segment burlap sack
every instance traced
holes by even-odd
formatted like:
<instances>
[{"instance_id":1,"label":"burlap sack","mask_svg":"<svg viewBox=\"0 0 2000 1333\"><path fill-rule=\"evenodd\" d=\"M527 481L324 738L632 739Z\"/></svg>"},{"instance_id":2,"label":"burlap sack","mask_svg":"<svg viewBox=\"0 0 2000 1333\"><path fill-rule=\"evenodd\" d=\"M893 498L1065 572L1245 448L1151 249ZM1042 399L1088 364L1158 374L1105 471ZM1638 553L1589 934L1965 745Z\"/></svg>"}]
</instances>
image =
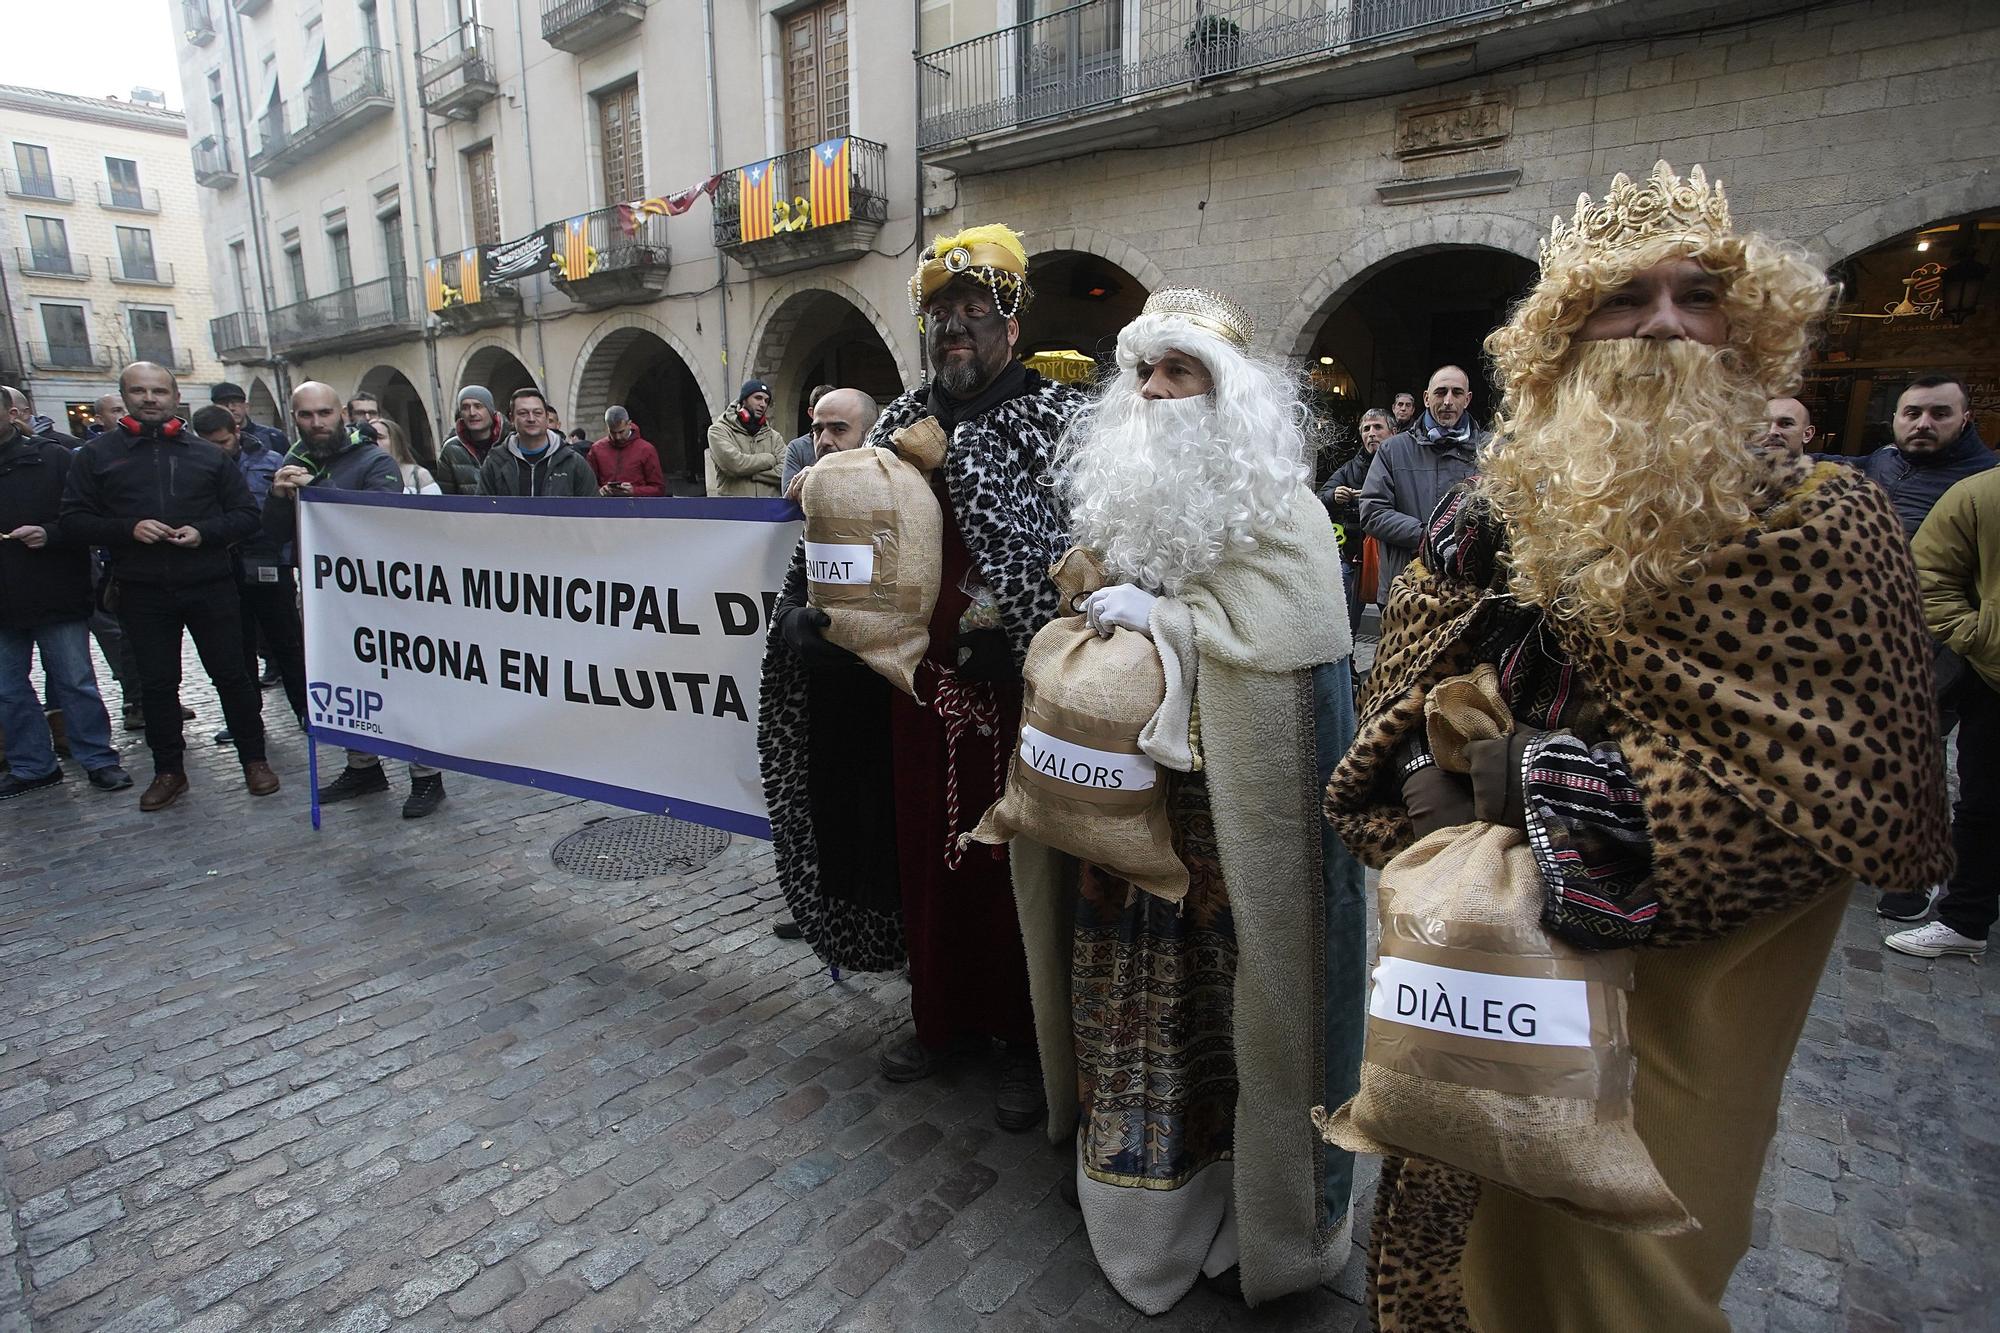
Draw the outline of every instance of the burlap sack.
<instances>
[{"instance_id":1,"label":"burlap sack","mask_svg":"<svg viewBox=\"0 0 2000 1333\"><path fill-rule=\"evenodd\" d=\"M832 454L818 461L805 473L800 502L804 511L808 602L829 615L825 639L851 651L901 690L914 696L914 674L928 647L930 622L942 576L943 513L926 475L942 461L945 437L934 418L926 417L894 434L897 452L870 446Z\"/></svg>"},{"instance_id":2,"label":"burlap sack","mask_svg":"<svg viewBox=\"0 0 2000 1333\"><path fill-rule=\"evenodd\" d=\"M1316 1108L1314 1118L1327 1142L1355 1151L1432 1159L1482 1177L1586 1222L1618 1230L1673 1234L1694 1229L1695 1221L1662 1179L1633 1123L1631 1097L1637 1064L1627 1036L1627 1005L1634 974L1632 951L1583 952L1554 939L1539 924L1545 889L1523 832L1482 822L1433 832L1389 862L1379 884L1380 958L1373 977L1360 1092L1331 1116ZM1462 757L1465 741L1512 731L1494 680L1460 678L1438 688L1428 714L1434 755Z\"/></svg>"},{"instance_id":3,"label":"burlap sack","mask_svg":"<svg viewBox=\"0 0 2000 1333\"><path fill-rule=\"evenodd\" d=\"M1037 632L1025 660L1022 730L1003 796L964 839L997 845L1021 834L1093 864L1163 898L1177 902L1188 892L1188 872L1174 851L1166 807L1167 775L1140 748L1138 737L1165 698L1165 678L1156 648L1147 636L1121 626L1102 639L1073 607L1081 595L1105 586L1102 570L1088 553L1074 548L1052 570L1066 614Z\"/></svg>"}]
</instances>

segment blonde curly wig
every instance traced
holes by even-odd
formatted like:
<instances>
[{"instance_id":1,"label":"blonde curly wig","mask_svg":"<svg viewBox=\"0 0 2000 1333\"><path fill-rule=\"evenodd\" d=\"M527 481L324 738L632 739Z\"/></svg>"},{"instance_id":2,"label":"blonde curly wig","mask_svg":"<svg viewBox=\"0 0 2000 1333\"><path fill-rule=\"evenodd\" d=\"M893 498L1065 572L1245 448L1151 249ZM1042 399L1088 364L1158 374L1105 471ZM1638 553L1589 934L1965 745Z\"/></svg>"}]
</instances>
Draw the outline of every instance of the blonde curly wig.
<instances>
[{"instance_id":1,"label":"blonde curly wig","mask_svg":"<svg viewBox=\"0 0 2000 1333\"><path fill-rule=\"evenodd\" d=\"M1504 383L1501 415L1476 487L1508 529L1513 595L1595 633L1615 631L1632 608L1685 586L1702 553L1747 531L1789 471L1760 446L1766 400L1795 392L1818 323L1831 302L1834 287L1801 251L1752 234L1667 238L1619 250L1597 251L1542 277L1485 345ZM1721 279L1728 340L1722 345L1637 339L1578 342L1575 335L1602 300L1654 264L1686 257Z\"/></svg>"}]
</instances>

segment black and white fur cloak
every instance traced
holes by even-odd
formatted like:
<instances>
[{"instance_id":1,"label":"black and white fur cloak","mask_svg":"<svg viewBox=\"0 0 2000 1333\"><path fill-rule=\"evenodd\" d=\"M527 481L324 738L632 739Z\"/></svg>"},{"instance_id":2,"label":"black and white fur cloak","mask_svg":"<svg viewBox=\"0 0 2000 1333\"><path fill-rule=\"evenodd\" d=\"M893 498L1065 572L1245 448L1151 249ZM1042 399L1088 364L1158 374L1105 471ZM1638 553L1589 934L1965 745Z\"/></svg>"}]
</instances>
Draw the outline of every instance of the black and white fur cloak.
<instances>
[{"instance_id":1,"label":"black and white fur cloak","mask_svg":"<svg viewBox=\"0 0 2000 1333\"><path fill-rule=\"evenodd\" d=\"M1068 546L1068 515L1062 495L1049 481L1058 440L1086 400L1082 392L1029 373L1026 391L955 427L941 468L952 512L971 559L994 595L1018 667L1036 631L1059 614L1059 597L1048 571ZM767 637L759 721L760 760L780 887L804 938L827 965L851 971L889 971L901 966L905 957L900 910L894 893L865 895L873 902L858 902L848 886L821 886L808 780L808 670L774 632ZM906 393L883 409L868 445L889 448L891 434L928 414L929 384ZM804 586L802 549L787 580L788 597Z\"/></svg>"}]
</instances>

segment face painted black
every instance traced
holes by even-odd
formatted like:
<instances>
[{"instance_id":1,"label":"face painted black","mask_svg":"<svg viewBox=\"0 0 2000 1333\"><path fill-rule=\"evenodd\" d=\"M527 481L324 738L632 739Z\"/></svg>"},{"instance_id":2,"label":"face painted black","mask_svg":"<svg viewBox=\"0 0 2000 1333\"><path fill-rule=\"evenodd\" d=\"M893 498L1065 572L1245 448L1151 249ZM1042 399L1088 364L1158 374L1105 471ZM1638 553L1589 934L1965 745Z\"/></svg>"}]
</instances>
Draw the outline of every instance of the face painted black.
<instances>
[{"instance_id":1,"label":"face painted black","mask_svg":"<svg viewBox=\"0 0 2000 1333\"><path fill-rule=\"evenodd\" d=\"M974 397L992 383L1012 358L1012 346L1008 334L1009 321L999 310L990 288L961 276L952 280L933 294L924 309L926 352L939 384L956 400Z\"/></svg>"}]
</instances>

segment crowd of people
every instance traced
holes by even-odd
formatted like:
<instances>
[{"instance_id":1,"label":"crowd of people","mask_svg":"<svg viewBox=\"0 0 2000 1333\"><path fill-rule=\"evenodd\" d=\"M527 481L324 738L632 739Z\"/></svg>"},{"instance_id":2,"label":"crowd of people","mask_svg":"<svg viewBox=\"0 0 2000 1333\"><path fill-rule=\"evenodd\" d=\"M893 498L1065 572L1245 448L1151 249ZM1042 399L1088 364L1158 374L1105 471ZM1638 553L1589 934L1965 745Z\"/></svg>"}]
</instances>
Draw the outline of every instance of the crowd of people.
<instances>
[{"instance_id":1,"label":"crowd of people","mask_svg":"<svg viewBox=\"0 0 2000 1333\"><path fill-rule=\"evenodd\" d=\"M1369 996L1365 873L1469 825L1508 828L1532 855L1541 933L1578 958L1632 957L1626 1017L1637 1073L1619 1093L1660 1175L1699 1225L1676 1235L1606 1229L1432 1156L1386 1156L1369 1234L1369 1305L1382 1328L1727 1328L1719 1301L1744 1252L1785 1071L1854 884L1872 885L1902 953L1980 957L2000 908L2000 477L1961 380L1924 374L1898 396L1891 444L1861 458L1819 456L1798 381L1832 284L1795 249L1734 229L1720 184L1660 166L1556 224L1532 289L1485 345L1502 395L1490 429L1477 423L1473 376L1454 364L1360 418L1357 449L1314 489L1316 432L1296 378L1258 353L1251 318L1220 293L1159 290L1118 337L1115 369L1089 390L1043 379L1015 354L1032 287L1025 245L1005 226L977 226L928 246L909 285L932 377L885 405L848 386L813 389L808 433L788 442L771 421L771 387L752 377L707 431L708 493L799 501L824 459L935 434L947 443L929 482L942 516L941 567L914 689L899 688L830 638L799 550L775 609L765 655L758 742L788 936L838 970L908 971L913 1031L880 1055L884 1079L917 1082L954 1062L991 1061L999 1126L1044 1132L1075 1160L1067 1188L1107 1279L1139 1311L1161 1313L1204 1280L1258 1303L1329 1280L1346 1264L1355 1163L1311 1114L1347 1102L1396 1024ZM565 434L541 391L460 390L453 433L427 469L375 403L312 381L292 394L290 435L250 421L236 385L182 423L172 375L143 362L126 368L100 433L78 444L39 429L18 393L0 431L0 798L61 782L44 701L95 787L128 787L89 660L91 632L140 715L156 771L140 808L158 811L186 792L180 639L192 635L252 794L279 790L265 753L258 656L297 714L304 706L293 567L302 488L534 497L662 495L659 456L620 407L593 444ZM1022 667L1042 630L1074 615L1099 636L1140 635L1159 664L1165 697L1123 764L1159 797L1186 889L1172 894L1026 836L988 848L968 835L1003 794L1033 696ZM1473 679L1512 726L1446 751L1435 743L1442 699ZM388 790L378 758L353 751L322 802ZM1095 560L1103 585L1072 599L1051 572L1075 548ZM1380 608L1379 651L1357 691L1353 631L1366 604ZM442 774L414 766L404 816L429 815L445 797ZM1959 798L1946 810L1946 737L1956 728Z\"/></svg>"}]
</instances>

